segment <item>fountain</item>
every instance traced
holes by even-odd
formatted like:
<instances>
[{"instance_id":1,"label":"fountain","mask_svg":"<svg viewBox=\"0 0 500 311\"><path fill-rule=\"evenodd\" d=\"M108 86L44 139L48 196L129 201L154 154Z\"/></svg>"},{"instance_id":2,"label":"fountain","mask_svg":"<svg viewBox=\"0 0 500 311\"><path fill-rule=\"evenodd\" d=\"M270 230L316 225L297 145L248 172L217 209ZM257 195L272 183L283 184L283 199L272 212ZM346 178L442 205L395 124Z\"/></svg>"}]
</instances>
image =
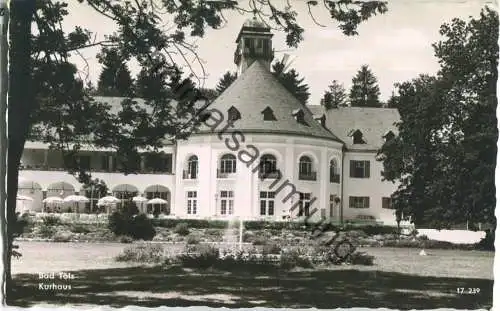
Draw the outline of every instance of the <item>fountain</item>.
<instances>
[{"instance_id":1,"label":"fountain","mask_svg":"<svg viewBox=\"0 0 500 311\"><path fill-rule=\"evenodd\" d=\"M243 220L239 217L232 217L228 222L228 226L223 237L223 243L229 246L229 250L234 253L235 247L237 245L239 250L242 251L243 237ZM239 229L235 235L235 229Z\"/></svg>"}]
</instances>

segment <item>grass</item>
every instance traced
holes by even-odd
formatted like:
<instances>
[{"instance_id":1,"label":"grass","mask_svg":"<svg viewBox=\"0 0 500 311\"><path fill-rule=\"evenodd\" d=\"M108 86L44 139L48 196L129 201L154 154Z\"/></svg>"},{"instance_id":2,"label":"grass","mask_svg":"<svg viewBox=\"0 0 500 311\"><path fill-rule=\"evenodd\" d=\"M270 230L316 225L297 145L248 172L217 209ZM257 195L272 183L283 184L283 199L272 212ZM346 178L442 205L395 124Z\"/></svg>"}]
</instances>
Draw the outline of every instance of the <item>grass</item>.
<instances>
[{"instance_id":1,"label":"grass","mask_svg":"<svg viewBox=\"0 0 500 311\"><path fill-rule=\"evenodd\" d=\"M19 251L24 254L20 261L15 260L13 267L16 283L15 296L9 299L9 304L26 307L36 304L62 304L109 305L115 307L123 307L127 305L138 305L146 307L173 306L244 307L318 308L341 308L358 307L408 309L425 309L446 308L469 309L488 308L492 307L493 265L493 253L472 251L438 250L428 251L429 256L418 256L418 250L398 248L364 248L359 250L375 256L375 266L341 266L319 271L306 270L284 271L248 271L241 269L230 273L214 270L185 269L177 266L161 267L135 266L122 266L112 259L126 247L122 244L114 243L75 244L37 243L21 242ZM76 279L71 281L71 291L41 291L37 289L39 281L35 273L51 271L74 271ZM480 288L480 293L475 295L460 295L456 293L457 287Z\"/></svg>"}]
</instances>

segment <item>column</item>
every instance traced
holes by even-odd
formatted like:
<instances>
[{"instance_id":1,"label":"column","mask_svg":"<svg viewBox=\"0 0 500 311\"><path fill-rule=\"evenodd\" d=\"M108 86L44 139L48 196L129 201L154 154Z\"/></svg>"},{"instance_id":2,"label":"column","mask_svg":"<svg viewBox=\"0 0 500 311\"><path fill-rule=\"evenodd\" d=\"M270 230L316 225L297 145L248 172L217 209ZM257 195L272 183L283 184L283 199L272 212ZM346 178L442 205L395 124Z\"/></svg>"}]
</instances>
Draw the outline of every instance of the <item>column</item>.
<instances>
[{"instance_id":1,"label":"column","mask_svg":"<svg viewBox=\"0 0 500 311\"><path fill-rule=\"evenodd\" d=\"M146 168L146 162L145 155L140 155L140 167L141 173L144 173Z\"/></svg>"},{"instance_id":2,"label":"column","mask_svg":"<svg viewBox=\"0 0 500 311\"><path fill-rule=\"evenodd\" d=\"M112 172L113 170L113 156L111 155L106 156L108 157L108 171Z\"/></svg>"},{"instance_id":3,"label":"column","mask_svg":"<svg viewBox=\"0 0 500 311\"><path fill-rule=\"evenodd\" d=\"M318 205L319 210L318 214L321 219L321 210L329 208L329 198L328 187L330 183L329 179L329 175L328 158L327 150L324 146L321 150L320 161L318 168L318 180L320 183L320 195ZM325 217L326 215L328 213L325 213Z\"/></svg>"},{"instance_id":4,"label":"column","mask_svg":"<svg viewBox=\"0 0 500 311\"><path fill-rule=\"evenodd\" d=\"M44 152L44 158L43 167L46 168L48 167L48 149L45 149Z\"/></svg>"}]
</instances>

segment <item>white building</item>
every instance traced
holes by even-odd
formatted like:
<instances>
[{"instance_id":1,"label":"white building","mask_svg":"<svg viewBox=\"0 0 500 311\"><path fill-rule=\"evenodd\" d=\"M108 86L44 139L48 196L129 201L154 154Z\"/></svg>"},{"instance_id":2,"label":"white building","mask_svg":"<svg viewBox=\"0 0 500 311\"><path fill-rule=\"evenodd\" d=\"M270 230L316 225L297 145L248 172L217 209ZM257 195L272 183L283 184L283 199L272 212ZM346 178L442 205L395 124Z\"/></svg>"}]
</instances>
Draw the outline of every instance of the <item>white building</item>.
<instances>
[{"instance_id":1,"label":"white building","mask_svg":"<svg viewBox=\"0 0 500 311\"><path fill-rule=\"evenodd\" d=\"M94 177L104 180L115 196L122 198L143 194L149 198L162 197L169 202L162 212L181 217L220 218L238 216L250 219L282 220L288 217L308 216L313 219L328 218L333 220L363 218L369 217L391 224L395 222L393 211L389 209L388 198L398 185L381 181L382 164L375 159L377 151L387 138L396 131L394 123L400 119L396 109L345 107L323 111L322 106L304 106L279 83L269 71L273 55L270 29L254 20L249 20L243 26L238 36L234 62L238 65L238 79L207 108L211 115L199 131L188 139L164 148L164 155L155 157L145 155L141 164L141 173L127 176L120 173L112 153L102 150L90 149L81 153L80 162L89 167ZM52 196L65 196L81 191L81 185L64 170L59 153L38 142L27 142L23 156L18 194L32 197L31 210L42 211L42 198ZM108 103L119 105L120 98L100 98ZM93 193L81 193L94 201Z\"/></svg>"}]
</instances>

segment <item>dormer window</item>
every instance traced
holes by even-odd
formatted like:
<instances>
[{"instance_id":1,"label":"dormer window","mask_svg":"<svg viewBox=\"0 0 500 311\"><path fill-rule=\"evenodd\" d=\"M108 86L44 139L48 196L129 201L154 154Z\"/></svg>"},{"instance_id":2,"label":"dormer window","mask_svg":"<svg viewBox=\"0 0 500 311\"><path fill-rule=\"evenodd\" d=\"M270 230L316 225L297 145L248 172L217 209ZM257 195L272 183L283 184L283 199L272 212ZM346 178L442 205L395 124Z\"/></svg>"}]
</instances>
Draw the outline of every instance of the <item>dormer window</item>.
<instances>
[{"instance_id":1,"label":"dormer window","mask_svg":"<svg viewBox=\"0 0 500 311\"><path fill-rule=\"evenodd\" d=\"M387 132L382 136L385 140L385 142L387 142L395 138L396 135L390 130Z\"/></svg>"},{"instance_id":2,"label":"dormer window","mask_svg":"<svg viewBox=\"0 0 500 311\"><path fill-rule=\"evenodd\" d=\"M358 130L353 131L348 135L351 136L353 140L353 144L366 144L366 142L363 137L363 133L358 129Z\"/></svg>"},{"instance_id":3,"label":"dormer window","mask_svg":"<svg viewBox=\"0 0 500 311\"><path fill-rule=\"evenodd\" d=\"M268 106L262 112L264 121L275 121L277 120L272 109Z\"/></svg>"},{"instance_id":4,"label":"dormer window","mask_svg":"<svg viewBox=\"0 0 500 311\"><path fill-rule=\"evenodd\" d=\"M231 121L235 121L241 119L241 115L238 109L237 109L233 106L231 106L228 110L228 120Z\"/></svg>"},{"instance_id":5,"label":"dormer window","mask_svg":"<svg viewBox=\"0 0 500 311\"><path fill-rule=\"evenodd\" d=\"M314 119L320 123L322 127L325 127L326 122L326 118L325 114L320 115L322 116L315 116Z\"/></svg>"},{"instance_id":6,"label":"dormer window","mask_svg":"<svg viewBox=\"0 0 500 311\"><path fill-rule=\"evenodd\" d=\"M307 122L305 120L304 116L304 111L301 109L297 109L293 111L292 114L295 118L298 123L308 126Z\"/></svg>"}]
</instances>

